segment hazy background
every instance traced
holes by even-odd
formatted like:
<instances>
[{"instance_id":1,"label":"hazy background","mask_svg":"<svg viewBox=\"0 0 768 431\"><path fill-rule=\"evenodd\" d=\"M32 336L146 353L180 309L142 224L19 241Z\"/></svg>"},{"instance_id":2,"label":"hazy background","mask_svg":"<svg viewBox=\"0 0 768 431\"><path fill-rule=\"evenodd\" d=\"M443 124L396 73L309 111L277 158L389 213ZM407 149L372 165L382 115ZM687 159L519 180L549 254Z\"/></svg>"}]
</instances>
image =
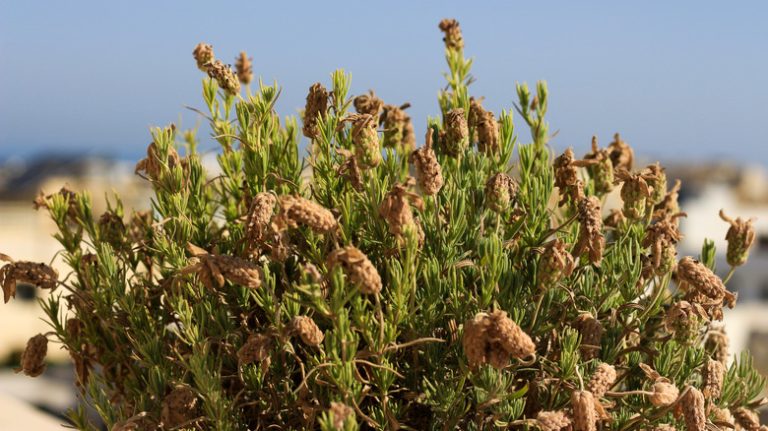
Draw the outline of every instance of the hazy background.
<instances>
[{"instance_id":1,"label":"hazy background","mask_svg":"<svg viewBox=\"0 0 768 431\"><path fill-rule=\"evenodd\" d=\"M598 134L605 145L617 130L644 156L666 160L721 159L768 164L766 129L768 107L768 2L661 1L655 2L506 2L408 1L357 2L157 1L0 1L0 158L55 152L83 151L132 159L139 157L149 143L148 127L183 120L183 127L193 126L197 120L183 105L201 106L200 74L190 54L198 41L213 43L217 57L233 63L235 55L243 49L253 56L255 73L268 81L276 80L284 87L278 110L282 115L295 114L303 105L307 89L315 81L328 82L329 73L339 66L352 73L354 94L373 88L389 103L411 102L416 127L423 130L427 115L437 115L436 92L445 83L440 74L446 70L438 22L441 17L457 17L464 31L467 55L475 58L473 94L487 96L486 106L494 110L513 106L515 81L547 80L551 89L550 118L553 130L560 129L555 147L575 146L578 154L587 149L591 135Z\"/></svg>"}]
</instances>

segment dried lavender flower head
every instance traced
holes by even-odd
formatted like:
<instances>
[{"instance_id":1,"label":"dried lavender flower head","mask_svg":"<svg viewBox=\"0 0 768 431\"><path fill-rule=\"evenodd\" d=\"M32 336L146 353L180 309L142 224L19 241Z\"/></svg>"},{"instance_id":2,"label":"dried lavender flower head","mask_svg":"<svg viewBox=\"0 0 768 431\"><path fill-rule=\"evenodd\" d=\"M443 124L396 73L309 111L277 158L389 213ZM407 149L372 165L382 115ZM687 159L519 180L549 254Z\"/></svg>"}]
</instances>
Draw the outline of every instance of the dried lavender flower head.
<instances>
[{"instance_id":1,"label":"dried lavender flower head","mask_svg":"<svg viewBox=\"0 0 768 431\"><path fill-rule=\"evenodd\" d=\"M719 215L722 219L730 224L730 227L725 238L728 242L727 253L727 263L733 267L741 266L747 261L749 254L749 250L756 238L756 233L753 225L754 219L751 218L746 220L739 217L734 220L726 215L721 208Z\"/></svg>"},{"instance_id":2,"label":"dried lavender flower head","mask_svg":"<svg viewBox=\"0 0 768 431\"><path fill-rule=\"evenodd\" d=\"M239 55L236 59L235 68L236 66L237 76L240 82L244 85L248 85L252 82L253 78L252 58L248 57L246 51L241 51Z\"/></svg>"},{"instance_id":3,"label":"dried lavender flower head","mask_svg":"<svg viewBox=\"0 0 768 431\"><path fill-rule=\"evenodd\" d=\"M42 374L46 368L45 357L46 359L48 339L44 334L38 334L31 338L30 338L21 356L21 363L19 368L15 369L15 372L22 372L26 375L32 377L36 377Z\"/></svg>"},{"instance_id":4,"label":"dried lavender flower head","mask_svg":"<svg viewBox=\"0 0 768 431\"><path fill-rule=\"evenodd\" d=\"M442 187L444 182L441 167L438 162L437 157L432 147L432 137L433 131L429 127L426 134L426 142L424 146L413 151L408 160L413 164L419 186L425 195L436 195Z\"/></svg>"},{"instance_id":5,"label":"dried lavender flower head","mask_svg":"<svg viewBox=\"0 0 768 431\"><path fill-rule=\"evenodd\" d=\"M456 108L449 111L445 114L445 135L443 139L443 149L445 153L453 157L457 157L465 152L469 143L469 131L466 117L463 108Z\"/></svg>"},{"instance_id":6,"label":"dried lavender flower head","mask_svg":"<svg viewBox=\"0 0 768 431\"><path fill-rule=\"evenodd\" d=\"M308 138L317 140L320 136L320 131L318 127L318 117L324 118L327 114L329 93L323 85L319 82L313 84L310 88L306 99L306 103L303 116L303 126L302 133Z\"/></svg>"},{"instance_id":7,"label":"dried lavender flower head","mask_svg":"<svg viewBox=\"0 0 768 431\"><path fill-rule=\"evenodd\" d=\"M517 182L505 173L501 172L493 175L487 180L485 187L485 194L486 206L492 210L500 213L505 211L511 207L516 197L518 188Z\"/></svg>"},{"instance_id":8,"label":"dried lavender flower head","mask_svg":"<svg viewBox=\"0 0 768 431\"><path fill-rule=\"evenodd\" d=\"M320 345L324 339L324 335L311 317L305 316L295 316L291 323L292 331L299 336L306 345L314 347Z\"/></svg>"},{"instance_id":9,"label":"dried lavender flower head","mask_svg":"<svg viewBox=\"0 0 768 431\"><path fill-rule=\"evenodd\" d=\"M374 118L378 118L385 103L381 99L376 96L373 90L369 90L369 93L360 95L354 98L353 104L357 113L362 114L367 114L373 116Z\"/></svg>"},{"instance_id":10,"label":"dried lavender flower head","mask_svg":"<svg viewBox=\"0 0 768 431\"><path fill-rule=\"evenodd\" d=\"M207 66L206 71L210 78L214 79L218 84L229 96L233 96L239 93L241 88L240 83L234 71L230 67L219 60L215 60Z\"/></svg>"},{"instance_id":11,"label":"dried lavender flower head","mask_svg":"<svg viewBox=\"0 0 768 431\"><path fill-rule=\"evenodd\" d=\"M215 59L212 45L200 42L195 48L193 52L194 59L196 60L197 66L200 70L206 72L208 67Z\"/></svg>"},{"instance_id":12,"label":"dried lavender flower head","mask_svg":"<svg viewBox=\"0 0 768 431\"><path fill-rule=\"evenodd\" d=\"M368 295L377 294L382 290L382 281L378 272L375 267L364 253L354 246L347 246L333 251L327 258L328 267L332 269L336 267L340 267L351 283L359 288L361 293Z\"/></svg>"},{"instance_id":13,"label":"dried lavender flower head","mask_svg":"<svg viewBox=\"0 0 768 431\"><path fill-rule=\"evenodd\" d=\"M464 42L458 20L445 18L439 24L439 28L445 35L443 40L447 49L452 50L462 50L464 47Z\"/></svg>"}]
</instances>

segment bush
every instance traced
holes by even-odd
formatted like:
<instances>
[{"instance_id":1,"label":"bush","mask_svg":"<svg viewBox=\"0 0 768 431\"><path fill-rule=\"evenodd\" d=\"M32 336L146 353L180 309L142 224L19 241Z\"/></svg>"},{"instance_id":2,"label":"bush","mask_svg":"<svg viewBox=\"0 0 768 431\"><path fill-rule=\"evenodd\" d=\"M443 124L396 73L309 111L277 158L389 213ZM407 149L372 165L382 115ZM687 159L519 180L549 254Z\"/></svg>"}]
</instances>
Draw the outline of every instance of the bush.
<instances>
[{"instance_id":1,"label":"bush","mask_svg":"<svg viewBox=\"0 0 768 431\"><path fill-rule=\"evenodd\" d=\"M211 47L200 43L193 54L204 73L203 94L212 136L223 149L217 158L221 173L211 178L203 168L195 133L170 127L152 129L153 141L136 170L155 188L150 210L127 215L117 197L102 216L92 214L89 195L65 190L36 200L56 221L63 257L73 272L62 280L46 265L9 261L0 274L7 302L19 281L62 290L43 302L54 332L31 339L20 369L30 375L42 374L48 336L62 343L73 358L83 403L93 406L111 430L156 429L426 429L655 430L759 428L754 411L765 382L742 354L728 366L727 335L713 324L736 299L713 272L715 248L707 242L698 260L677 257L679 184L668 190L664 170L657 164L634 170L632 149L618 136L604 149L594 139L591 153L578 160L570 148L553 160L546 114L549 97L546 83L518 84L516 109L493 114L469 94L470 68L458 23L444 19L448 85L439 95L440 118L429 118L425 144L418 149L407 107L385 104L373 93L349 98L350 77L341 70L332 73L330 91L318 82L310 88L301 129L295 118L280 119L273 108L281 89L259 83L253 92L250 59L241 53L235 72L215 58ZM754 236L751 221L726 219L730 222L728 261L734 267L743 264ZM69 414L75 428L96 429L81 407ZM607 211L603 205L614 188L624 206ZM308 157L300 157L300 132L309 139ZM530 143L518 143L520 123L530 131Z\"/></svg>"}]
</instances>

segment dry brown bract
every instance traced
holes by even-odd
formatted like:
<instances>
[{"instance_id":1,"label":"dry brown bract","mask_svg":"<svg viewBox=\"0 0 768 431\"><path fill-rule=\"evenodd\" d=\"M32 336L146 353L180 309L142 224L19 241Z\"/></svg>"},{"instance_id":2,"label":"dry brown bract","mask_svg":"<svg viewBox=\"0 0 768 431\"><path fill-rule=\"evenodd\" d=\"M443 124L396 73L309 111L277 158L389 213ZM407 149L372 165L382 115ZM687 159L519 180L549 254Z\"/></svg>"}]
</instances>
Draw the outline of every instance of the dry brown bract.
<instances>
[{"instance_id":1,"label":"dry brown bract","mask_svg":"<svg viewBox=\"0 0 768 431\"><path fill-rule=\"evenodd\" d=\"M190 388L186 386L178 386L162 400L161 420L165 429L171 429L192 421L197 417L197 409L198 399L194 391Z\"/></svg>"},{"instance_id":2,"label":"dry brown bract","mask_svg":"<svg viewBox=\"0 0 768 431\"><path fill-rule=\"evenodd\" d=\"M376 121L374 117L368 114L355 114L345 117L341 122L337 128L342 129L345 122L352 122L351 135L354 148L354 152L359 166L366 168L371 168L376 166L381 162L382 158Z\"/></svg>"},{"instance_id":3,"label":"dry brown bract","mask_svg":"<svg viewBox=\"0 0 768 431\"><path fill-rule=\"evenodd\" d=\"M311 139L318 139L320 136L320 131L318 128L318 117L324 118L327 114L329 93L323 85L319 83L315 83L310 87L306 99L306 103L303 118L303 127L302 131L305 136Z\"/></svg>"},{"instance_id":4,"label":"dry brown bract","mask_svg":"<svg viewBox=\"0 0 768 431\"><path fill-rule=\"evenodd\" d=\"M414 166L417 180L422 190L425 195L436 195L442 187L444 182L440 164L439 164L435 153L432 147L432 137L433 131L429 127L426 134L426 142L424 146L413 151L408 159Z\"/></svg>"},{"instance_id":5,"label":"dry brown bract","mask_svg":"<svg viewBox=\"0 0 768 431\"><path fill-rule=\"evenodd\" d=\"M615 368L609 364L601 363L597 368L588 384L589 391L598 399L602 397L613 385L616 379L617 375Z\"/></svg>"},{"instance_id":6,"label":"dry brown bract","mask_svg":"<svg viewBox=\"0 0 768 431\"><path fill-rule=\"evenodd\" d=\"M22 372L29 377L36 377L42 374L46 368L45 359L47 352L47 337L42 334L38 334L28 340L26 347L21 356L21 360L20 367L15 369L15 373Z\"/></svg>"},{"instance_id":7,"label":"dry brown bract","mask_svg":"<svg viewBox=\"0 0 768 431\"><path fill-rule=\"evenodd\" d=\"M146 176L152 180L157 181L164 169L172 169L176 166L183 163L174 147L169 146L166 154L160 154L156 143L152 142L147 149L147 156L136 164L135 169L136 174L144 172Z\"/></svg>"},{"instance_id":8,"label":"dry brown bract","mask_svg":"<svg viewBox=\"0 0 768 431\"><path fill-rule=\"evenodd\" d=\"M337 170L337 173L347 180L353 189L358 191L362 191L364 185L362 172L360 166L354 153L344 148L337 148L336 152L345 159L339 166Z\"/></svg>"},{"instance_id":9,"label":"dry brown bract","mask_svg":"<svg viewBox=\"0 0 768 431\"><path fill-rule=\"evenodd\" d=\"M571 421L565 413L560 410L557 411L539 411L536 417L536 424L541 431L560 431L565 428L571 426Z\"/></svg>"},{"instance_id":10,"label":"dry brown bract","mask_svg":"<svg viewBox=\"0 0 768 431\"><path fill-rule=\"evenodd\" d=\"M477 147L479 151L488 155L493 154L497 154L500 150L499 133L499 125L492 112L484 110L479 101L472 99L470 106L470 112L468 116L468 124L473 130L473 136L476 135Z\"/></svg>"},{"instance_id":11,"label":"dry brown bract","mask_svg":"<svg viewBox=\"0 0 768 431\"><path fill-rule=\"evenodd\" d=\"M370 93L356 96L353 102L356 112L360 114L367 114L372 116L377 119L384 105L382 99L378 98L372 90L369 90Z\"/></svg>"},{"instance_id":12,"label":"dry brown bract","mask_svg":"<svg viewBox=\"0 0 768 431\"><path fill-rule=\"evenodd\" d=\"M759 417L755 411L743 407L737 408L732 410L735 421L743 430L748 431L762 431L760 424Z\"/></svg>"},{"instance_id":13,"label":"dry brown bract","mask_svg":"<svg viewBox=\"0 0 768 431\"><path fill-rule=\"evenodd\" d=\"M483 312L476 314L476 316L465 323L462 341L464 351L470 366L475 367L485 364L489 364L498 369L504 368L511 358L522 359L535 354L536 346L530 337L513 321L507 317L507 313L497 309L489 314Z\"/></svg>"},{"instance_id":14,"label":"dry brown bract","mask_svg":"<svg viewBox=\"0 0 768 431\"><path fill-rule=\"evenodd\" d=\"M207 71L207 67L214 61L214 53L212 45L207 44L202 42L197 45L193 51L193 55L198 67L201 71Z\"/></svg>"},{"instance_id":15,"label":"dry brown bract","mask_svg":"<svg viewBox=\"0 0 768 431\"><path fill-rule=\"evenodd\" d=\"M584 157L585 161L589 161L588 171L595 185L595 193L599 195L605 194L609 192L613 189L614 181L614 171L610 156L610 151L607 149L599 149L597 137L593 135L591 145L593 151Z\"/></svg>"},{"instance_id":16,"label":"dry brown bract","mask_svg":"<svg viewBox=\"0 0 768 431\"><path fill-rule=\"evenodd\" d=\"M610 152L610 158L616 170L622 169L627 171L631 171L634 159L634 154L632 149L626 142L622 140L620 134L616 133L614 136L614 141L609 144L608 149Z\"/></svg>"},{"instance_id":17,"label":"dry brown bract","mask_svg":"<svg viewBox=\"0 0 768 431\"><path fill-rule=\"evenodd\" d=\"M0 253L0 262L4 261L9 263L0 268L0 285L3 291L4 303L7 303L11 298L15 298L17 286L20 283L33 285L39 288L46 289L55 289L58 281L58 272L49 266L42 263L36 263L25 261L14 262L10 257Z\"/></svg>"},{"instance_id":18,"label":"dry brown bract","mask_svg":"<svg viewBox=\"0 0 768 431\"><path fill-rule=\"evenodd\" d=\"M652 195L651 189L644 176L640 173L632 174L625 170L621 169L617 169L616 175L617 183L623 182L620 194L623 201L623 212L628 219L635 220L639 220L644 217L647 207L648 209L647 201Z\"/></svg>"},{"instance_id":19,"label":"dry brown bract","mask_svg":"<svg viewBox=\"0 0 768 431\"><path fill-rule=\"evenodd\" d=\"M181 275L196 273L205 287L212 291L224 286L225 281L250 288L260 288L262 280L262 271L260 267L253 263L234 256L212 254L192 244L188 244L187 248L193 256L192 263L179 271Z\"/></svg>"},{"instance_id":20,"label":"dry brown bract","mask_svg":"<svg viewBox=\"0 0 768 431\"><path fill-rule=\"evenodd\" d=\"M292 319L291 326L292 333L299 335L302 341L309 346L317 346L321 344L324 338L324 334L310 317L306 316L297 316Z\"/></svg>"},{"instance_id":21,"label":"dry brown bract","mask_svg":"<svg viewBox=\"0 0 768 431\"><path fill-rule=\"evenodd\" d=\"M680 404L684 420L688 431L705 431L706 425L705 400L703 393L694 387L689 386L684 394Z\"/></svg>"},{"instance_id":22,"label":"dry brown bract","mask_svg":"<svg viewBox=\"0 0 768 431\"><path fill-rule=\"evenodd\" d=\"M249 244L260 242L264 240L266 234L270 228L270 224L274 211L275 206L277 202L277 198L272 193L266 192L260 192L253 198L249 207L245 230L246 234L245 236Z\"/></svg>"},{"instance_id":23,"label":"dry brown bract","mask_svg":"<svg viewBox=\"0 0 768 431\"><path fill-rule=\"evenodd\" d=\"M445 18L439 24L439 28L445 35L443 40L447 49L452 50L462 50L464 46L463 38L458 21L454 19L449 19Z\"/></svg>"},{"instance_id":24,"label":"dry brown bract","mask_svg":"<svg viewBox=\"0 0 768 431\"><path fill-rule=\"evenodd\" d=\"M370 261L365 254L354 246L347 246L334 251L327 257L327 263L330 270L339 266L352 284L356 286L364 294L378 294L382 288L382 281L380 276L374 265Z\"/></svg>"},{"instance_id":25,"label":"dry brown bract","mask_svg":"<svg viewBox=\"0 0 768 431\"><path fill-rule=\"evenodd\" d=\"M416 145L416 139L412 121L410 117L405 111L411 105L407 103L400 106L389 105L385 105L380 119L380 123L384 129L384 146L392 148L400 147L408 151L414 150Z\"/></svg>"},{"instance_id":26,"label":"dry brown bract","mask_svg":"<svg viewBox=\"0 0 768 431\"><path fill-rule=\"evenodd\" d=\"M238 361L241 367L252 363L260 362L263 369L268 368L270 363L270 353L273 346L273 342L272 338L264 334L251 334L244 345L238 350L237 355Z\"/></svg>"},{"instance_id":27,"label":"dry brown bract","mask_svg":"<svg viewBox=\"0 0 768 431\"><path fill-rule=\"evenodd\" d=\"M691 303L687 301L680 301L673 304L667 311L664 318L664 324L667 331L675 335L676 339L684 342L692 339L698 335L704 320L708 315L702 306L696 303Z\"/></svg>"},{"instance_id":28,"label":"dry brown bract","mask_svg":"<svg viewBox=\"0 0 768 431\"><path fill-rule=\"evenodd\" d=\"M679 283L681 289L686 292L686 300L700 304L707 310L710 317L715 320L722 320L722 307L723 301L730 308L734 307L736 300L736 295L728 291L720 278L704 265L700 262L690 257L685 257L678 262L677 276Z\"/></svg>"},{"instance_id":29,"label":"dry brown bract","mask_svg":"<svg viewBox=\"0 0 768 431\"><path fill-rule=\"evenodd\" d=\"M584 197L584 185L578 175L578 168L587 165L582 161L576 161L573 152L571 148L567 148L562 155L558 156L554 161L553 167L555 172L555 186L559 188L560 198L559 206L565 205L569 199L573 202L580 202Z\"/></svg>"},{"instance_id":30,"label":"dry brown bract","mask_svg":"<svg viewBox=\"0 0 768 431\"><path fill-rule=\"evenodd\" d=\"M492 210L499 213L506 211L513 203L516 197L518 188L517 184L514 179L505 173L498 173L491 176L487 181L485 187L485 194L486 206Z\"/></svg>"},{"instance_id":31,"label":"dry brown bract","mask_svg":"<svg viewBox=\"0 0 768 431\"><path fill-rule=\"evenodd\" d=\"M287 228L296 228L300 226L306 226L317 233L327 233L335 231L338 227L338 223L332 212L315 202L299 196L283 195L278 198L278 206L280 210L272 222L275 224L276 230L281 231Z\"/></svg>"},{"instance_id":32,"label":"dry brown bract","mask_svg":"<svg viewBox=\"0 0 768 431\"><path fill-rule=\"evenodd\" d=\"M665 379L662 378L653 383L652 389L652 393L649 398L652 404L657 407L664 407L673 404L677 399L679 395L679 391L676 386Z\"/></svg>"},{"instance_id":33,"label":"dry brown bract","mask_svg":"<svg viewBox=\"0 0 768 431\"><path fill-rule=\"evenodd\" d=\"M354 410L350 407L342 403L336 402L332 402L329 411L332 417L333 425L336 429L340 430L344 429L344 425L347 419L355 416Z\"/></svg>"},{"instance_id":34,"label":"dry brown bract","mask_svg":"<svg viewBox=\"0 0 768 431\"><path fill-rule=\"evenodd\" d=\"M745 220L739 217L734 220L726 215L722 209L719 212L721 219L729 223L730 227L725 238L728 242L727 253L727 260L728 264L734 267L743 265L747 261L750 248L754 242L756 235L755 230L753 225L754 219L752 218Z\"/></svg>"},{"instance_id":35,"label":"dry brown bract","mask_svg":"<svg viewBox=\"0 0 768 431\"><path fill-rule=\"evenodd\" d=\"M568 252L566 244L558 238L546 244L539 262L537 273L538 285L540 289L552 288L564 277L570 276L575 267L574 257Z\"/></svg>"},{"instance_id":36,"label":"dry brown bract","mask_svg":"<svg viewBox=\"0 0 768 431\"><path fill-rule=\"evenodd\" d=\"M574 324L574 326L579 332L581 336L581 343L580 350L584 359L587 360L597 357L600 351L602 337L604 330L602 324L591 313L584 313L579 315Z\"/></svg>"},{"instance_id":37,"label":"dry brown bract","mask_svg":"<svg viewBox=\"0 0 768 431\"><path fill-rule=\"evenodd\" d=\"M576 257L581 256L584 252L588 252L589 259L592 264L599 266L602 260L603 251L605 246L605 240L602 234L602 224L601 207L599 199L594 196L590 196L581 200L578 205L578 212L577 216L580 223L579 237L573 253Z\"/></svg>"},{"instance_id":38,"label":"dry brown bract","mask_svg":"<svg viewBox=\"0 0 768 431\"><path fill-rule=\"evenodd\" d=\"M239 55L236 59L235 68L236 66L237 76L239 80L243 85L247 85L251 83L253 78L252 59L248 57L246 51L241 51Z\"/></svg>"},{"instance_id":39,"label":"dry brown bract","mask_svg":"<svg viewBox=\"0 0 768 431\"><path fill-rule=\"evenodd\" d=\"M649 198L652 205L655 205L663 202L667 191L667 179L665 171L657 161L656 163L648 166L643 170L642 174L651 190L651 194Z\"/></svg>"},{"instance_id":40,"label":"dry brown bract","mask_svg":"<svg viewBox=\"0 0 768 431\"><path fill-rule=\"evenodd\" d=\"M379 207L379 213L386 221L389 228L389 232L397 238L401 238L407 229L412 229L417 232L420 230L413 215L411 207L412 205L420 211L423 211L423 200L419 195L408 190L415 182L413 178L409 178L405 183L396 183L385 196Z\"/></svg>"},{"instance_id":41,"label":"dry brown bract","mask_svg":"<svg viewBox=\"0 0 768 431\"><path fill-rule=\"evenodd\" d=\"M679 230L677 219L686 216L683 212L669 216L666 213L664 218L658 220L646 228L646 233L641 244L644 247L650 247L650 254L649 267L645 270L650 274L662 275L670 272L673 268L676 262L677 255L675 245L682 239L682 235Z\"/></svg>"},{"instance_id":42,"label":"dry brown bract","mask_svg":"<svg viewBox=\"0 0 768 431\"><path fill-rule=\"evenodd\" d=\"M210 78L215 79L218 84L228 95L233 96L239 93L241 88L240 83L236 75L229 66L219 60L215 60L208 65L206 71Z\"/></svg>"},{"instance_id":43,"label":"dry brown bract","mask_svg":"<svg viewBox=\"0 0 768 431\"><path fill-rule=\"evenodd\" d=\"M467 148L469 141L469 133L467 121L463 108L456 108L446 112L444 121L445 131L442 146L444 152L453 157L457 157L462 154Z\"/></svg>"},{"instance_id":44,"label":"dry brown bract","mask_svg":"<svg viewBox=\"0 0 768 431\"><path fill-rule=\"evenodd\" d=\"M725 376L726 369L724 365L718 361L710 358L703 367L702 375L704 384L703 393L707 399L715 400L719 398L721 394L723 385L723 380Z\"/></svg>"},{"instance_id":45,"label":"dry brown bract","mask_svg":"<svg viewBox=\"0 0 768 431\"><path fill-rule=\"evenodd\" d=\"M597 414L594 396L590 391L577 390L572 392L571 400L571 404L573 411L573 431L596 431Z\"/></svg>"}]
</instances>

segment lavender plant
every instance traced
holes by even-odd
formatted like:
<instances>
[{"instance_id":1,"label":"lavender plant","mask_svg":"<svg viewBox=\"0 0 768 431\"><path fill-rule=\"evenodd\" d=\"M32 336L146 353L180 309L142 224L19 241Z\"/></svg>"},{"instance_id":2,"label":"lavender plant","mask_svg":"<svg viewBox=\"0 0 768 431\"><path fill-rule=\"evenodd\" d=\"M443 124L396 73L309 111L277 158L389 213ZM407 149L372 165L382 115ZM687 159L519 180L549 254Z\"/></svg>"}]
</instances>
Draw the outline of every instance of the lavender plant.
<instances>
[{"instance_id":1,"label":"lavender plant","mask_svg":"<svg viewBox=\"0 0 768 431\"><path fill-rule=\"evenodd\" d=\"M715 248L707 241L699 257L677 257L679 183L670 189L659 164L636 169L631 147L618 136L604 149L593 139L591 152L578 160L571 148L554 158L546 116L549 98L546 82L518 84L515 108L494 114L470 93L472 61L464 57L464 40L456 20L442 20L449 81L438 97L440 116L428 119L424 144L418 148L407 104L386 104L372 92L351 98L349 74L333 71L329 87L317 82L310 88L301 128L295 118L281 119L273 109L280 87L253 80L251 58L241 52L234 71L215 57L211 46L202 43L193 50L197 65L207 76L203 81L204 115L219 146L219 175L211 177L202 166L195 133L170 127L152 129L152 143L136 169L155 189L149 210L127 214L117 197L104 215L94 216L89 195L64 189L35 201L56 221L63 257L72 273L62 279L47 265L9 261L0 271L6 303L20 281L56 291L42 302L53 331L33 337L22 357L20 371L33 377L42 373L49 338L68 350L74 362L83 406L69 413L73 428L95 430L84 411L90 404L112 431L163 429L258 430L262 429L561 430L763 430L755 414L765 382L744 353L729 363L726 332L715 324L737 299L714 272ZM755 234L750 220L723 218L730 223L728 261L734 268L744 263ZM603 208L614 187L619 190L622 207ZM308 156L301 156L299 133L308 138Z\"/></svg>"}]
</instances>

